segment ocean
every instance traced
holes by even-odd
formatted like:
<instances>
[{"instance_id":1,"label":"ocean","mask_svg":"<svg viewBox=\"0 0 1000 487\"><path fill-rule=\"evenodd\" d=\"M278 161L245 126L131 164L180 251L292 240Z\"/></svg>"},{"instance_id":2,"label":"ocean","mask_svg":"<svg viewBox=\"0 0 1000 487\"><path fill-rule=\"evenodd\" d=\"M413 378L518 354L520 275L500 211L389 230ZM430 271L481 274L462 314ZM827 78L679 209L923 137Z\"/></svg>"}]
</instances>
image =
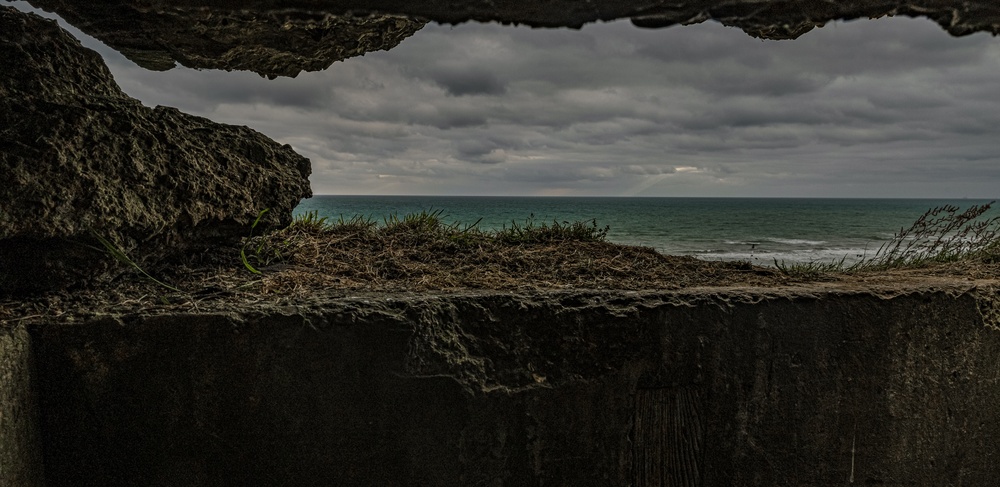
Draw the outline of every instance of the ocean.
<instances>
[{"instance_id":1,"label":"ocean","mask_svg":"<svg viewBox=\"0 0 1000 487\"><path fill-rule=\"evenodd\" d=\"M478 224L481 229L495 229L532 219L536 222L595 220L600 227L609 226L608 240L618 243L651 247L664 254L688 255L711 260L745 260L760 265L774 265L775 261L789 263L844 261L850 263L872 254L903 227L907 227L930 208L946 204L956 205L963 209L990 200L745 198L555 197L397 196L335 196L323 195L304 200L294 212L300 214L313 211L332 220L360 215L381 221L390 216L425 211L439 211L447 223Z\"/></svg>"}]
</instances>

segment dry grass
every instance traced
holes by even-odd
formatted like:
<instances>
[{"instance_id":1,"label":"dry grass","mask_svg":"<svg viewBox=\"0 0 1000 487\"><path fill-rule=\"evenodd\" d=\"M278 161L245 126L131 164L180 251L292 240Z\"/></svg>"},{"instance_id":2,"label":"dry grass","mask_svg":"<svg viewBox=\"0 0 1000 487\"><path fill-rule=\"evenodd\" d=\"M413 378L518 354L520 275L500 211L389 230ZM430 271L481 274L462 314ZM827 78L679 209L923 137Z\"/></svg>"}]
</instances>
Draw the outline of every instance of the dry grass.
<instances>
[{"instance_id":1,"label":"dry grass","mask_svg":"<svg viewBox=\"0 0 1000 487\"><path fill-rule=\"evenodd\" d=\"M158 310L200 312L216 309L243 309L260 304L297 306L331 297L359 293L396 294L415 292L456 292L486 290L558 290L563 289L672 290L695 286L776 286L789 279L773 269L754 267L745 262L705 262L694 258L662 255L650 248L618 245L605 241L606 231L592 222L537 224L531 220L491 233L472 226L447 225L434 214L423 213L378 223L360 218L328 224L314 215L301 218L287 228L262 236L247 237L240 245L205 250L142 272L124 265L120 277L99 287L72 289L26 299L0 301L0 322L88 319L106 313L154 312Z\"/></svg>"},{"instance_id":2,"label":"dry grass","mask_svg":"<svg viewBox=\"0 0 1000 487\"><path fill-rule=\"evenodd\" d=\"M525 287L554 288L676 289L696 283L710 285L730 281L736 272L744 279L747 271L770 275L770 271L751 268L745 263L708 263L688 257L665 256L649 248L616 245L605 241L606 231L592 222L537 224L531 221L490 232L475 227L443 223L436 213L422 213L378 224L370 220L356 219L329 225L312 217L305 217L286 229L263 237L255 238L247 245L254 250L250 260L262 271L261 293L280 293L299 288L332 288L381 291L394 290L512 289Z\"/></svg>"},{"instance_id":3,"label":"dry grass","mask_svg":"<svg viewBox=\"0 0 1000 487\"><path fill-rule=\"evenodd\" d=\"M139 270L123 265L120 277L94 288L70 289L28 299L0 299L0 323L69 321L91 319L106 313L197 312L252 309L256 306L311 306L331 297L361 294L389 295L417 292L588 290L674 290L696 287L741 287L772 288L797 283L822 281L842 286L896 285L903 280L947 278L994 279L1000 275L1000 261L994 252L977 252L974 259L921 260L920 267L841 270L815 267L806 272L753 266L746 262L704 261L689 257L663 255L650 248L618 245L606 241L606 231L592 222L538 224L529 220L491 233L473 226L447 225L433 212L379 222L358 218L330 224L312 214L301 218L287 228L262 236L247 237L240 245L208 249L151 269Z\"/></svg>"}]
</instances>

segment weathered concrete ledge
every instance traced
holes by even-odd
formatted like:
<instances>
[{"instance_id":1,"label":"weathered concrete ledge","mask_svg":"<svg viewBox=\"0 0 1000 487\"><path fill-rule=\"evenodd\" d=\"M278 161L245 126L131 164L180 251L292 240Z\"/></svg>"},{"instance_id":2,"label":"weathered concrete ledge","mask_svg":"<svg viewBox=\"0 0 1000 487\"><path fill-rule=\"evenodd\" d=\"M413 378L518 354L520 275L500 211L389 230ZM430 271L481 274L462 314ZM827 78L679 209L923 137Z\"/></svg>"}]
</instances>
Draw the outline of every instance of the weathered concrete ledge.
<instances>
[{"instance_id":1,"label":"weathered concrete ledge","mask_svg":"<svg viewBox=\"0 0 1000 487\"><path fill-rule=\"evenodd\" d=\"M995 290L979 287L884 292L837 289L820 292L717 289L676 293L624 293L480 294L344 298L317 307L260 312L109 317L75 325L39 324L4 332L22 346L0 345L0 363L4 364L3 418L32 399L10 399L12 391L36 395L47 486L219 485L464 486L846 485L990 485L998 473L994 444L1000 435L1000 339ZM0 421L0 443L22 472L39 471L31 434ZM35 372L24 365L29 341Z\"/></svg>"}]
</instances>

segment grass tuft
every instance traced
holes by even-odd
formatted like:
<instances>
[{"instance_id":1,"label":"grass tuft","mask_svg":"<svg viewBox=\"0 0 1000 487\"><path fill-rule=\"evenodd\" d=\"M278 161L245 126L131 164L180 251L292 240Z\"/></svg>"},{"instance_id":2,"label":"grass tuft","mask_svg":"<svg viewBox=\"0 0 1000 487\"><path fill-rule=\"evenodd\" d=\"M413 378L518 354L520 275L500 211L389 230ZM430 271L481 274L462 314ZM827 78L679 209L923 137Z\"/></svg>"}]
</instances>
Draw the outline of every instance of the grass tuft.
<instances>
[{"instance_id":1,"label":"grass tuft","mask_svg":"<svg viewBox=\"0 0 1000 487\"><path fill-rule=\"evenodd\" d=\"M903 228L878 249L874 257L864 260L853 266L855 270L884 270L905 267L921 266L931 263L938 263L995 256L1000 246L998 239L998 223L1000 217L983 218L994 202L979 205L973 205L964 211L953 205L944 205L930 209L921 216L908 228Z\"/></svg>"},{"instance_id":2,"label":"grass tuft","mask_svg":"<svg viewBox=\"0 0 1000 487\"><path fill-rule=\"evenodd\" d=\"M250 263L246 252L247 246L253 235L253 230L257 227L263 216L269 211L269 207L260 211L250 228L250 239L245 240L240 252L241 259L244 266L247 270L254 274L261 274L261 272ZM252 256L259 259L262 247L258 246Z\"/></svg>"},{"instance_id":3,"label":"grass tuft","mask_svg":"<svg viewBox=\"0 0 1000 487\"><path fill-rule=\"evenodd\" d=\"M313 211L298 215L293 220L291 225L295 226L304 227L316 230L321 230L327 226L327 217L320 217L317 211Z\"/></svg>"},{"instance_id":4,"label":"grass tuft","mask_svg":"<svg viewBox=\"0 0 1000 487\"><path fill-rule=\"evenodd\" d=\"M598 227L596 220L570 222L566 221L560 222L554 220L550 226L544 223L535 224L533 214L522 224L512 221L510 227L505 226L501 229L496 231L492 236L501 242L508 244L530 244L553 243L572 241L583 242L605 242L609 231L608 225L602 228Z\"/></svg>"},{"instance_id":5,"label":"grass tuft","mask_svg":"<svg viewBox=\"0 0 1000 487\"><path fill-rule=\"evenodd\" d=\"M595 220L570 222L536 223L533 216L520 223L512 221L510 225L496 230L484 230L479 227L481 219L471 224L449 223L445 221L441 210L428 210L417 213L407 214L401 217L395 214L384 218L381 225L370 217L356 216L346 219L342 216L335 222L329 222L326 217L319 217L315 211L299 215L288 228L275 234L291 238L303 234L338 236L345 238L365 238L391 245L430 245L440 248L469 248L487 245L533 245L566 242L606 242L609 227L599 228ZM251 235L244 247L253 241L267 241L276 251L270 260L277 258L281 253L278 247L290 242L285 238L276 246L273 238L256 238Z\"/></svg>"},{"instance_id":6,"label":"grass tuft","mask_svg":"<svg viewBox=\"0 0 1000 487\"><path fill-rule=\"evenodd\" d=\"M844 271L849 266L845 266L846 256L838 261L814 261L802 263L787 263L783 261L774 260L775 267L782 273L790 277L809 280L815 280L830 274Z\"/></svg>"},{"instance_id":7,"label":"grass tuft","mask_svg":"<svg viewBox=\"0 0 1000 487\"><path fill-rule=\"evenodd\" d=\"M984 218L994 201L980 205L973 205L962 212L958 206L945 205L929 209L907 228L902 228L888 241L881 245L873 256L848 265L845 257L839 261L799 263L789 264L775 260L775 266L784 274L793 277L813 279L830 273L883 271L902 268L913 268L938 263L979 260L988 263L1000 263L1000 216Z\"/></svg>"}]
</instances>

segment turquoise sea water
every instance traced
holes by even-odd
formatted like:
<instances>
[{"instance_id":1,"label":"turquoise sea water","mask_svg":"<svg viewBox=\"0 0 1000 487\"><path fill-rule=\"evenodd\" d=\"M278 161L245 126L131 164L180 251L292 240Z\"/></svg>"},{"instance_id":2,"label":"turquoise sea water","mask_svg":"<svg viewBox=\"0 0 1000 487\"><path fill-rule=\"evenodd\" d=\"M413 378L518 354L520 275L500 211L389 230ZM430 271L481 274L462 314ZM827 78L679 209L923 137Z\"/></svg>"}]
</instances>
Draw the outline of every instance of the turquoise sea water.
<instances>
[{"instance_id":1,"label":"turquoise sea water","mask_svg":"<svg viewBox=\"0 0 1000 487\"><path fill-rule=\"evenodd\" d=\"M722 198L491 197L409 196L316 196L302 202L296 210L297 214L313 211L332 219L361 215L381 220L392 214L400 215L427 210L440 210L445 221L469 224L479 221L482 229L498 228L533 217L536 222L595 220L601 227L610 226L609 240L619 243L652 247L665 254L693 255L705 259L745 260L769 266L775 261L798 262L841 260L854 261L866 254L870 256L901 227L907 227L928 209L944 204L951 204L964 208L987 200Z\"/></svg>"}]
</instances>

